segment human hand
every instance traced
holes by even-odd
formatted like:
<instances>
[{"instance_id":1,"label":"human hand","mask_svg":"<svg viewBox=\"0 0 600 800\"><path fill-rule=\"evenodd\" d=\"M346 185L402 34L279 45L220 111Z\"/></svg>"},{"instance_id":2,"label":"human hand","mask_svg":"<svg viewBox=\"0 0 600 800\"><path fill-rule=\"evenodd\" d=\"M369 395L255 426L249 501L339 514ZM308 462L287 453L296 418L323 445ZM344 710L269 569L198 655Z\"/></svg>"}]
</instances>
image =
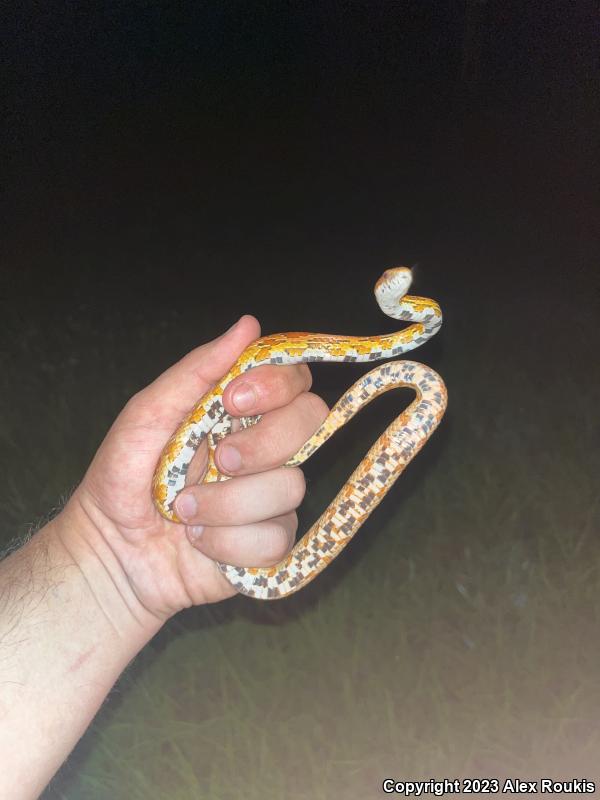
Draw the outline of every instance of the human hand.
<instances>
[{"instance_id":1,"label":"human hand","mask_svg":"<svg viewBox=\"0 0 600 800\"><path fill-rule=\"evenodd\" d=\"M121 570L139 603L161 621L189 605L216 601L236 594L214 563L218 560L238 566L269 566L280 560L292 548L297 526L296 509L306 491L301 469L282 466L318 428L329 412L324 401L308 391L312 381L308 366L261 366L244 373L230 383L223 395L224 407L233 416L264 415L257 425L231 433L216 449L215 458L220 471L233 477L229 481L195 485L204 473L207 459L206 441L202 443L189 469L186 489L179 494L175 510L188 526L163 519L152 502L151 481L160 454L168 439L192 406L227 372L247 345L261 335L256 318L245 315L224 335L194 350L131 398L111 428L63 513L72 522L71 529L92 540L97 534ZM244 387L254 390L248 407L235 406L239 390ZM195 499L199 510L185 515L182 499ZM227 460L233 449L239 454L239 465Z\"/></svg>"}]
</instances>

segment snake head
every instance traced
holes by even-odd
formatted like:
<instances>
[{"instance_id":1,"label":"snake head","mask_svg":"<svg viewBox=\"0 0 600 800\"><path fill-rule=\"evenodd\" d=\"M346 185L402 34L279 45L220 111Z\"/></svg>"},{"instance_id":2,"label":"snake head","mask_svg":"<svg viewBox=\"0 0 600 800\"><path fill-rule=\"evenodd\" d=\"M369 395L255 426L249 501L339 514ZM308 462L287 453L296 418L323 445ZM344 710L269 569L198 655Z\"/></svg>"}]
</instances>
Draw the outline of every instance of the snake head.
<instances>
[{"instance_id":1,"label":"snake head","mask_svg":"<svg viewBox=\"0 0 600 800\"><path fill-rule=\"evenodd\" d=\"M398 300L406 294L412 282L412 270L404 266L400 266L387 269L378 280L375 286L375 295L380 306L382 301Z\"/></svg>"}]
</instances>

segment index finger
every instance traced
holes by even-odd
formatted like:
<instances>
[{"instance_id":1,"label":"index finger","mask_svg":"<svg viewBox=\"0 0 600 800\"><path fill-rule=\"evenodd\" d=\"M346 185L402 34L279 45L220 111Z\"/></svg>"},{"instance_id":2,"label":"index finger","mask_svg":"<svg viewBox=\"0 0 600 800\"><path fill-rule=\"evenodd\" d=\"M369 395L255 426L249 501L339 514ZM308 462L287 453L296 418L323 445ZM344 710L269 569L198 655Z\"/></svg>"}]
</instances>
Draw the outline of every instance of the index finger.
<instances>
[{"instance_id":1,"label":"index finger","mask_svg":"<svg viewBox=\"0 0 600 800\"><path fill-rule=\"evenodd\" d=\"M312 376L306 364L295 365L264 365L253 368L235 378L224 390L222 400L227 412L234 416L263 414L267 412L287 405L299 395L309 390L312 384Z\"/></svg>"}]
</instances>

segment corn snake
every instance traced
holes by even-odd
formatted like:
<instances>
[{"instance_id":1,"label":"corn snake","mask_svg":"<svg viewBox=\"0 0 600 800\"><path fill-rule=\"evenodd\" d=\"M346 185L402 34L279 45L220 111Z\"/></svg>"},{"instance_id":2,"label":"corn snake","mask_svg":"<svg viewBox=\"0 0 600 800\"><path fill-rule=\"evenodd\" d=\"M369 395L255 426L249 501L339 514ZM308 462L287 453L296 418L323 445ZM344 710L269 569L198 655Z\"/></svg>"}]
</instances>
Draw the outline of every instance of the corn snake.
<instances>
[{"instance_id":1,"label":"corn snake","mask_svg":"<svg viewBox=\"0 0 600 800\"><path fill-rule=\"evenodd\" d=\"M298 466L304 462L360 409L374 398L392 388L407 387L416 390L416 398L388 427L372 446L324 513L295 545L290 554L274 566L263 568L238 567L217 562L219 570L239 592L260 599L278 599L301 589L332 561L355 534L407 465L431 436L443 416L447 401L446 387L438 374L420 363L402 360L380 365L363 376L351 386L334 406L323 424L292 458L286 462L286 466ZM365 362L392 357L416 348L437 333L442 323L441 310L436 302L428 298L405 295L412 281L412 271L402 266L386 270L376 283L375 294L381 310L391 318L412 322L410 326L394 333L365 337L293 332L261 337L247 347L231 370L194 406L164 448L154 474L152 491L156 507L165 518L179 523L173 505L177 494L184 488L188 467L200 443L206 438L208 447L208 467L202 483L230 479L217 470L213 454L218 442L232 430L232 419L222 405L222 394L229 382L252 367L265 364L294 364L320 361ZM241 418L242 427L247 427L259 421L260 416Z\"/></svg>"}]
</instances>

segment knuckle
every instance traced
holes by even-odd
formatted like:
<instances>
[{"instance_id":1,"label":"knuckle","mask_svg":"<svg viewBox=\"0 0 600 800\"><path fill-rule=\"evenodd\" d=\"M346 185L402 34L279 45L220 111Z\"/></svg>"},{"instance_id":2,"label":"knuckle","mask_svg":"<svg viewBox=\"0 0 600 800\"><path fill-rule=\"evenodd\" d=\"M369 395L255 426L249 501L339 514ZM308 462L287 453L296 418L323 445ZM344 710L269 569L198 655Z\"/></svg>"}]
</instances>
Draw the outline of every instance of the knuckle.
<instances>
[{"instance_id":1,"label":"knuckle","mask_svg":"<svg viewBox=\"0 0 600 800\"><path fill-rule=\"evenodd\" d=\"M304 364L292 365L283 368L276 366L272 367L269 373L265 375L265 388L271 399L277 402L289 401L303 391L306 391L310 386L312 382L312 378L309 368Z\"/></svg>"},{"instance_id":2,"label":"knuckle","mask_svg":"<svg viewBox=\"0 0 600 800\"><path fill-rule=\"evenodd\" d=\"M289 530L282 522L273 522L265 532L265 536L263 554L265 560L272 564L276 563L285 557L290 551L293 545L294 539L294 532ZM296 523L297 528L297 518L295 513Z\"/></svg>"},{"instance_id":3,"label":"knuckle","mask_svg":"<svg viewBox=\"0 0 600 800\"><path fill-rule=\"evenodd\" d=\"M219 528L214 529L205 527L202 537L199 541L193 543L193 547L209 559L228 564L236 564L237 556L237 550L227 539L224 535L216 538L214 534L219 532Z\"/></svg>"},{"instance_id":4,"label":"knuckle","mask_svg":"<svg viewBox=\"0 0 600 800\"><path fill-rule=\"evenodd\" d=\"M225 563L236 563L239 559L239 543L230 537L221 535L215 540L215 535L210 534L210 543L208 540L209 529L205 529L205 545L209 544L209 556ZM220 531L216 530L217 534Z\"/></svg>"},{"instance_id":5,"label":"knuckle","mask_svg":"<svg viewBox=\"0 0 600 800\"><path fill-rule=\"evenodd\" d=\"M148 402L144 390L140 390L132 395L127 401L123 408L124 413L139 414L140 412L144 412L150 416L154 416L154 408Z\"/></svg>"},{"instance_id":6,"label":"knuckle","mask_svg":"<svg viewBox=\"0 0 600 800\"><path fill-rule=\"evenodd\" d=\"M304 475L301 469L297 467L284 467L284 488L286 495L286 499L290 508L295 508L300 505L304 497L306 489L306 483Z\"/></svg>"},{"instance_id":7,"label":"knuckle","mask_svg":"<svg viewBox=\"0 0 600 800\"><path fill-rule=\"evenodd\" d=\"M124 407L129 407L139 405L140 399L143 395L143 390L139 390L131 395L127 401Z\"/></svg>"},{"instance_id":8,"label":"knuckle","mask_svg":"<svg viewBox=\"0 0 600 800\"><path fill-rule=\"evenodd\" d=\"M279 401L286 399L291 393L291 382L289 373L285 370L275 367L269 377L267 384L267 390L272 399Z\"/></svg>"},{"instance_id":9,"label":"knuckle","mask_svg":"<svg viewBox=\"0 0 600 800\"><path fill-rule=\"evenodd\" d=\"M277 563L289 553L288 539L283 530L279 529L276 533L273 530L266 538L263 547L263 557L266 563L271 565Z\"/></svg>"},{"instance_id":10,"label":"knuckle","mask_svg":"<svg viewBox=\"0 0 600 800\"><path fill-rule=\"evenodd\" d=\"M212 490L214 486L214 491L204 504L202 509L210 509L215 511L213 518L218 518L221 525L229 525L242 524L244 511L247 501L247 491L243 482L234 479L223 481L209 485ZM213 497L219 501L213 504L208 502Z\"/></svg>"},{"instance_id":11,"label":"knuckle","mask_svg":"<svg viewBox=\"0 0 600 800\"><path fill-rule=\"evenodd\" d=\"M307 364L298 365L299 372L304 385L304 390L307 391L311 388L313 380L312 374Z\"/></svg>"},{"instance_id":12,"label":"knuckle","mask_svg":"<svg viewBox=\"0 0 600 800\"><path fill-rule=\"evenodd\" d=\"M148 393L146 389L142 389L134 394L128 399L123 408L120 417L129 425L134 425L141 428L160 428L169 427L172 423L169 417L165 412L164 406L157 401L153 396Z\"/></svg>"},{"instance_id":13,"label":"knuckle","mask_svg":"<svg viewBox=\"0 0 600 800\"><path fill-rule=\"evenodd\" d=\"M329 413L329 408L323 399L318 395L312 392L307 392L305 395L305 401L312 417L317 420L319 425L325 420Z\"/></svg>"},{"instance_id":14,"label":"knuckle","mask_svg":"<svg viewBox=\"0 0 600 800\"><path fill-rule=\"evenodd\" d=\"M270 426L266 425L256 429L254 444L252 452L261 454L261 459L266 466L274 467L279 463L278 458L278 454L285 450L285 444L287 436L286 430L281 426Z\"/></svg>"},{"instance_id":15,"label":"knuckle","mask_svg":"<svg viewBox=\"0 0 600 800\"><path fill-rule=\"evenodd\" d=\"M290 550L295 540L298 528L298 516L295 511L293 511L283 517L286 521L284 524L288 535Z\"/></svg>"}]
</instances>

